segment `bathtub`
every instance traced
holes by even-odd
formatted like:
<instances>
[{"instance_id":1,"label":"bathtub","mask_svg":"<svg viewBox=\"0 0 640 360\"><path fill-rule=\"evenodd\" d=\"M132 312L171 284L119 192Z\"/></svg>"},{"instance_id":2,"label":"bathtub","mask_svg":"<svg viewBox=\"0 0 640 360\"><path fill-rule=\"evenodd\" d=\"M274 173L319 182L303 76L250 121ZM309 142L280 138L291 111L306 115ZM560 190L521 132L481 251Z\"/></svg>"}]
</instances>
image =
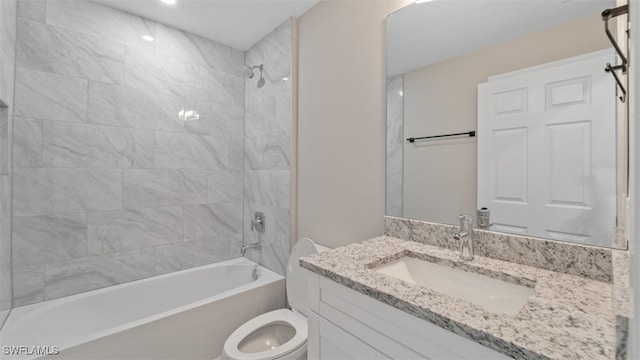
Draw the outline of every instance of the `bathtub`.
<instances>
[{"instance_id":1,"label":"bathtub","mask_svg":"<svg viewBox=\"0 0 640 360\"><path fill-rule=\"evenodd\" d=\"M238 258L214 264L172 273L13 309L0 334L3 359L61 358L96 359L214 359L221 355L225 339L239 326L257 315L285 306L285 286L283 277L245 258Z\"/></svg>"}]
</instances>

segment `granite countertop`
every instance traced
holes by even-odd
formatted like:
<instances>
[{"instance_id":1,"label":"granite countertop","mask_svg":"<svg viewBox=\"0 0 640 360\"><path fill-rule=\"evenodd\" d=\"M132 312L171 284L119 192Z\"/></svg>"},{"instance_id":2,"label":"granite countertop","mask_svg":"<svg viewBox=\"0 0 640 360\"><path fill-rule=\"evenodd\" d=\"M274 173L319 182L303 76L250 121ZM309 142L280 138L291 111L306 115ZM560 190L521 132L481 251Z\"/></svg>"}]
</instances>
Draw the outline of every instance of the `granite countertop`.
<instances>
[{"instance_id":1,"label":"granite countertop","mask_svg":"<svg viewBox=\"0 0 640 360\"><path fill-rule=\"evenodd\" d=\"M484 257L476 256L473 261L465 262L460 260L457 252L406 240L383 236L300 259L302 267L413 315L514 358L535 359L613 359L615 355L615 332L612 297L612 284ZM420 258L534 288L534 292L518 314L513 316L489 312L477 305L413 284L376 272L372 268L408 255Z\"/></svg>"}]
</instances>

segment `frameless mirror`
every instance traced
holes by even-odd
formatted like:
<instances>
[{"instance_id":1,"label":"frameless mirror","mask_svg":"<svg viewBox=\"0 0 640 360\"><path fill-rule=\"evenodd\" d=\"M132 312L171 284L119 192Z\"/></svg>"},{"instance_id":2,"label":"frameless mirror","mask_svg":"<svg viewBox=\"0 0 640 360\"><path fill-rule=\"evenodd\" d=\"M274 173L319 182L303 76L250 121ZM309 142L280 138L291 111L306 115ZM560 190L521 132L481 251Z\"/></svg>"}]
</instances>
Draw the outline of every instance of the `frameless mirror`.
<instances>
[{"instance_id":1,"label":"frameless mirror","mask_svg":"<svg viewBox=\"0 0 640 360\"><path fill-rule=\"evenodd\" d=\"M436 0L408 5L387 18L387 215L456 225L458 214L470 214L489 230L599 246L627 247L621 233L627 178L627 104L618 98L623 95L612 73L604 71L608 63L615 67L622 60L605 34L601 11L617 7L614 0ZM625 52L627 18L625 14L609 24L614 38ZM626 73L613 70L624 85Z\"/></svg>"}]
</instances>

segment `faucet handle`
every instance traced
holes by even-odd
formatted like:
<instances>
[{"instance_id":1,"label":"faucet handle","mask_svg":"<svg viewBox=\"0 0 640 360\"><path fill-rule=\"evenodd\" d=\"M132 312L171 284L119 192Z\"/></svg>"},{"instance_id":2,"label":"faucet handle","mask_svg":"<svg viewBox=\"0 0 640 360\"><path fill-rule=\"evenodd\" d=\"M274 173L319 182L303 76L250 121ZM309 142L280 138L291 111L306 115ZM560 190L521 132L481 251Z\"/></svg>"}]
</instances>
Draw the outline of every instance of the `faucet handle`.
<instances>
[{"instance_id":1,"label":"faucet handle","mask_svg":"<svg viewBox=\"0 0 640 360\"><path fill-rule=\"evenodd\" d=\"M255 215L254 219L251 220L251 231L256 231L260 233L264 233L265 231L265 218L264 213L260 212L256 212Z\"/></svg>"},{"instance_id":2,"label":"faucet handle","mask_svg":"<svg viewBox=\"0 0 640 360\"><path fill-rule=\"evenodd\" d=\"M462 214L458 216L459 222L460 220L460 225L461 227L465 225L465 224L469 224L473 222L471 215L463 214Z\"/></svg>"}]
</instances>

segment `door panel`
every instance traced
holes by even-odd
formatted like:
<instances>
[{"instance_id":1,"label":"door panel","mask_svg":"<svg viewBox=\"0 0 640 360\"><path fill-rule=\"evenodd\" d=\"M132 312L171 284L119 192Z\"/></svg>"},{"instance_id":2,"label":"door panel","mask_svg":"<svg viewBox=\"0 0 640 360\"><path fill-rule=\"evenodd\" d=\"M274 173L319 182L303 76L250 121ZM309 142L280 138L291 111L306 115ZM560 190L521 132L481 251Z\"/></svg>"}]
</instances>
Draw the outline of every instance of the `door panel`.
<instances>
[{"instance_id":1,"label":"door panel","mask_svg":"<svg viewBox=\"0 0 640 360\"><path fill-rule=\"evenodd\" d=\"M547 206L571 206L588 209L591 202L589 187L584 180L591 178L591 121L583 121L579 122L547 125L547 161L548 169Z\"/></svg>"},{"instance_id":2,"label":"door panel","mask_svg":"<svg viewBox=\"0 0 640 360\"><path fill-rule=\"evenodd\" d=\"M546 84L545 93L546 91L546 110L574 105L587 104L590 102L590 77L580 77L582 78L573 79Z\"/></svg>"},{"instance_id":3,"label":"door panel","mask_svg":"<svg viewBox=\"0 0 640 360\"><path fill-rule=\"evenodd\" d=\"M525 205L527 201L527 171L528 167L527 150L527 128L516 128L514 129L502 129L494 130L492 134L493 152L495 154L493 163L494 193L494 201ZM511 149L511 151L500 151L506 148Z\"/></svg>"}]
</instances>

